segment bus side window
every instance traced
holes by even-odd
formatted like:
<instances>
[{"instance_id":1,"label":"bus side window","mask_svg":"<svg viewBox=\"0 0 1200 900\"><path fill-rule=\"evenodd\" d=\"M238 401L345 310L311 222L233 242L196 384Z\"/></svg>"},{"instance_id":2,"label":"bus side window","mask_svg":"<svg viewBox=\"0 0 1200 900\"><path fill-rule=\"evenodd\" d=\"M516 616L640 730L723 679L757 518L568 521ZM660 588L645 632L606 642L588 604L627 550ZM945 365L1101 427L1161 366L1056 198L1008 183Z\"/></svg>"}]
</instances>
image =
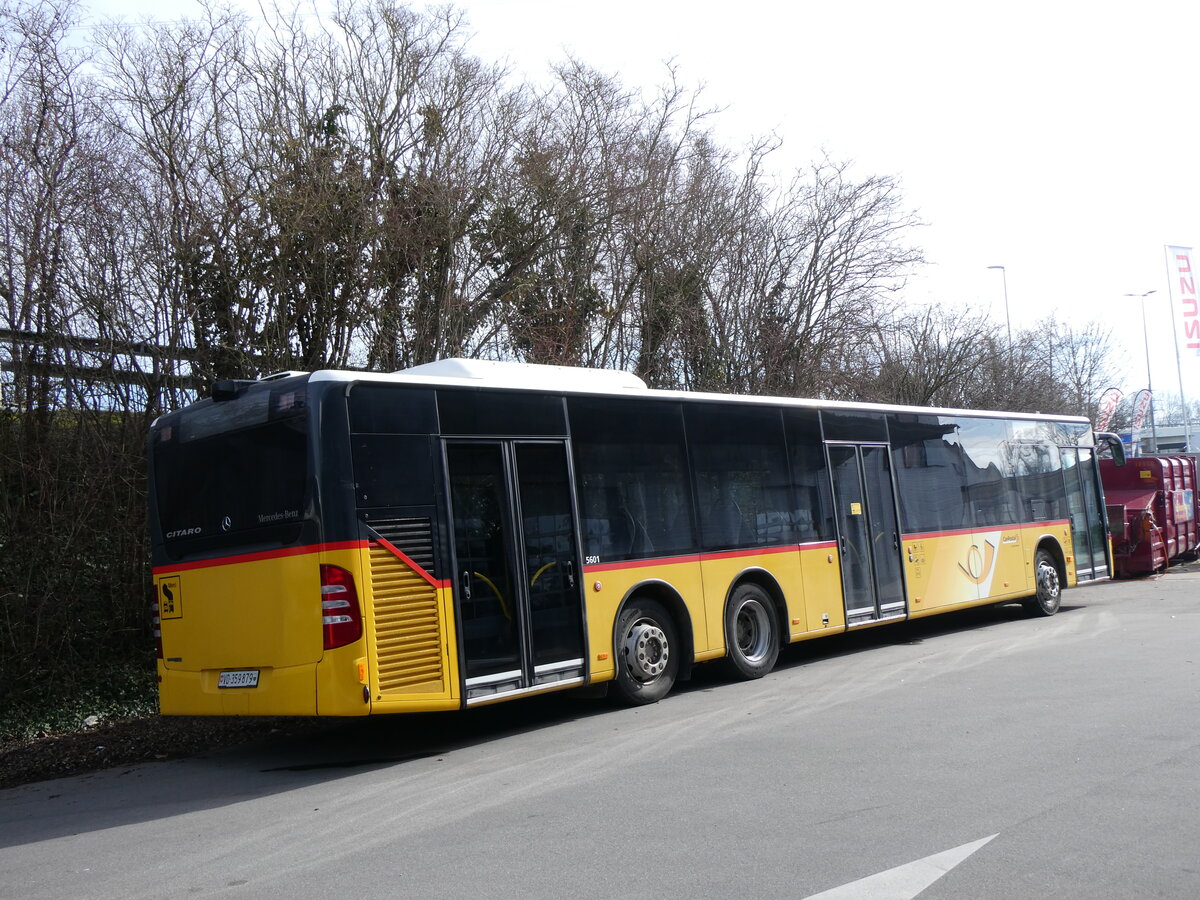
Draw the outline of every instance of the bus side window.
<instances>
[{"instance_id":1,"label":"bus side window","mask_svg":"<svg viewBox=\"0 0 1200 900\"><path fill-rule=\"evenodd\" d=\"M795 507L792 518L800 542L831 540L835 534L833 505L825 452L818 414L815 410L789 409L784 412L785 431L789 466L795 492Z\"/></svg>"},{"instance_id":2,"label":"bus side window","mask_svg":"<svg viewBox=\"0 0 1200 900\"><path fill-rule=\"evenodd\" d=\"M584 520L595 519L607 524L593 530L597 539L607 534L607 539L588 544L585 553L606 560L685 552L693 549L692 506L687 474L681 405L612 398L574 397L568 399L571 431Z\"/></svg>"},{"instance_id":3,"label":"bus side window","mask_svg":"<svg viewBox=\"0 0 1200 900\"><path fill-rule=\"evenodd\" d=\"M788 471L781 409L767 406L739 407L727 404L699 403L685 406L689 448L698 502L702 548L710 550L792 543L790 510L793 503Z\"/></svg>"}]
</instances>

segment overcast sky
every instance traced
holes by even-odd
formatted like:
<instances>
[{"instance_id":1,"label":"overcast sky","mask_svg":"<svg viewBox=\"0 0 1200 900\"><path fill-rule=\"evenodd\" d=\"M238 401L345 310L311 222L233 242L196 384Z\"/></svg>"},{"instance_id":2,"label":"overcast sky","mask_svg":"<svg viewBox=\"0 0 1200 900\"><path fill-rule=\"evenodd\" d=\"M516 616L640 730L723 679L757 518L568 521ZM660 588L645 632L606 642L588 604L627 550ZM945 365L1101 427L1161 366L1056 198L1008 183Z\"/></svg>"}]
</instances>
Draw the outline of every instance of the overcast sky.
<instances>
[{"instance_id":1,"label":"overcast sky","mask_svg":"<svg viewBox=\"0 0 1200 900\"><path fill-rule=\"evenodd\" d=\"M739 148L756 135L775 133L784 142L775 159L781 175L826 153L834 160L853 160L857 175L884 174L899 178L907 202L927 225L913 236L930 261L906 291L910 302L939 301L987 311L1004 323L1002 273L987 266L1004 265L1013 328L1027 327L1053 310L1063 319L1112 323L1126 348L1126 389L1145 386L1146 363L1139 303L1122 295L1157 290L1148 300L1152 376L1156 391L1178 391L1164 244L1200 247L1200 142L1200 0L1143 0L1139 3L1007 0L1003 3L933 0L843 0L712 3L669 0L461 0L474 34L469 47L483 59L507 59L516 73L538 79L567 54L648 91L664 79L666 60L674 60L685 85L703 85L708 102L723 109L715 122L723 143ZM184 0L94 0L88 7L102 15L166 18L193 8ZM1185 392L1200 400L1200 359L1184 358Z\"/></svg>"}]
</instances>

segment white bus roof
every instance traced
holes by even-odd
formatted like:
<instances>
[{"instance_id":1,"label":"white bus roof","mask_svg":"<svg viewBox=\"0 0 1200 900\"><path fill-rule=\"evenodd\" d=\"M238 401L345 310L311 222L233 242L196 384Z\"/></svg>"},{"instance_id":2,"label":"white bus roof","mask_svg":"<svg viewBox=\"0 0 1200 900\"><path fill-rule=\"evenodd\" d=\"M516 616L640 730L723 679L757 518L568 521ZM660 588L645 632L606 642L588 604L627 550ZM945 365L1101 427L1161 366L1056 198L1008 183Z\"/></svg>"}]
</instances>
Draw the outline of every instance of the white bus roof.
<instances>
[{"instance_id":1,"label":"white bus roof","mask_svg":"<svg viewBox=\"0 0 1200 900\"><path fill-rule=\"evenodd\" d=\"M486 382L489 386L514 387L542 390L549 389L561 389L603 393L630 390L646 391L648 387L642 379L631 373L618 370L596 369L517 362L507 362L475 359L451 358L412 367L393 374Z\"/></svg>"},{"instance_id":2,"label":"white bus roof","mask_svg":"<svg viewBox=\"0 0 1200 900\"><path fill-rule=\"evenodd\" d=\"M650 389L640 377L625 371L475 359L452 358L429 363L390 373L376 373L361 371L323 370L312 373L311 381L327 381L387 383L550 391L617 396L635 393L648 397L789 405L802 407L927 415L977 415L985 417L1088 423L1086 417L1036 413L911 406L848 401L822 400L756 395L723 394L670 390Z\"/></svg>"}]
</instances>

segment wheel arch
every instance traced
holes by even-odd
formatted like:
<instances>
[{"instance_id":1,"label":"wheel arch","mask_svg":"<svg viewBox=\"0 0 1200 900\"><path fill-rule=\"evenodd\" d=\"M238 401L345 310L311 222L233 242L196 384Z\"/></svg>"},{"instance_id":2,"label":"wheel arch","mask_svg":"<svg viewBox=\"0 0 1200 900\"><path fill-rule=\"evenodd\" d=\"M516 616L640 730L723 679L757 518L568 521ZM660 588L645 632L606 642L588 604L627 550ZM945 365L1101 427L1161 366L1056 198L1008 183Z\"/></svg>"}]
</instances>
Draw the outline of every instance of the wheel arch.
<instances>
[{"instance_id":1,"label":"wheel arch","mask_svg":"<svg viewBox=\"0 0 1200 900\"><path fill-rule=\"evenodd\" d=\"M790 632L788 625L788 617L786 597L776 577L767 570L760 567L749 567L738 573L731 581L726 593L722 611L722 623L725 622L730 602L736 590L744 584L754 584L763 590L771 600L779 636L779 645L783 646L789 642ZM724 635L726 642L726 652L728 655L728 635Z\"/></svg>"},{"instance_id":2,"label":"wheel arch","mask_svg":"<svg viewBox=\"0 0 1200 900\"><path fill-rule=\"evenodd\" d=\"M1037 551L1044 550L1049 553L1058 571L1060 581L1064 588L1068 585L1065 553L1058 539L1051 535L1044 535L1038 539L1035 551L1035 557Z\"/></svg>"},{"instance_id":3,"label":"wheel arch","mask_svg":"<svg viewBox=\"0 0 1200 900\"><path fill-rule=\"evenodd\" d=\"M675 620L680 632L680 638L683 644L680 660L678 680L686 680L690 677L694 664L695 651L694 630L691 616L686 604L677 589L665 581L657 579L650 579L637 583L627 590L616 610L613 619L613 643L614 653L619 652L620 638L616 631L622 614L628 604L636 597L644 597L661 603Z\"/></svg>"}]
</instances>

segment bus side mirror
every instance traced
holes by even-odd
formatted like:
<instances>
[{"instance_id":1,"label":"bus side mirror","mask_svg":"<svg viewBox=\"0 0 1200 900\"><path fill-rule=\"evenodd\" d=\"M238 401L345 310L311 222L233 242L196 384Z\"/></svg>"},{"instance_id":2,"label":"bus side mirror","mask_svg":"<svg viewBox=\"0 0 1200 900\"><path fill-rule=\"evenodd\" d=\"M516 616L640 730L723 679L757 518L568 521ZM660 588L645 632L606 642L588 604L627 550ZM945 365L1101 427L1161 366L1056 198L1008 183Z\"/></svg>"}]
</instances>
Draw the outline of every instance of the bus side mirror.
<instances>
[{"instance_id":1,"label":"bus side mirror","mask_svg":"<svg viewBox=\"0 0 1200 900\"><path fill-rule=\"evenodd\" d=\"M1115 465L1119 467L1126 465L1126 457L1124 445L1116 434L1104 432L1097 432L1095 436L1099 450L1107 448L1110 452Z\"/></svg>"}]
</instances>

